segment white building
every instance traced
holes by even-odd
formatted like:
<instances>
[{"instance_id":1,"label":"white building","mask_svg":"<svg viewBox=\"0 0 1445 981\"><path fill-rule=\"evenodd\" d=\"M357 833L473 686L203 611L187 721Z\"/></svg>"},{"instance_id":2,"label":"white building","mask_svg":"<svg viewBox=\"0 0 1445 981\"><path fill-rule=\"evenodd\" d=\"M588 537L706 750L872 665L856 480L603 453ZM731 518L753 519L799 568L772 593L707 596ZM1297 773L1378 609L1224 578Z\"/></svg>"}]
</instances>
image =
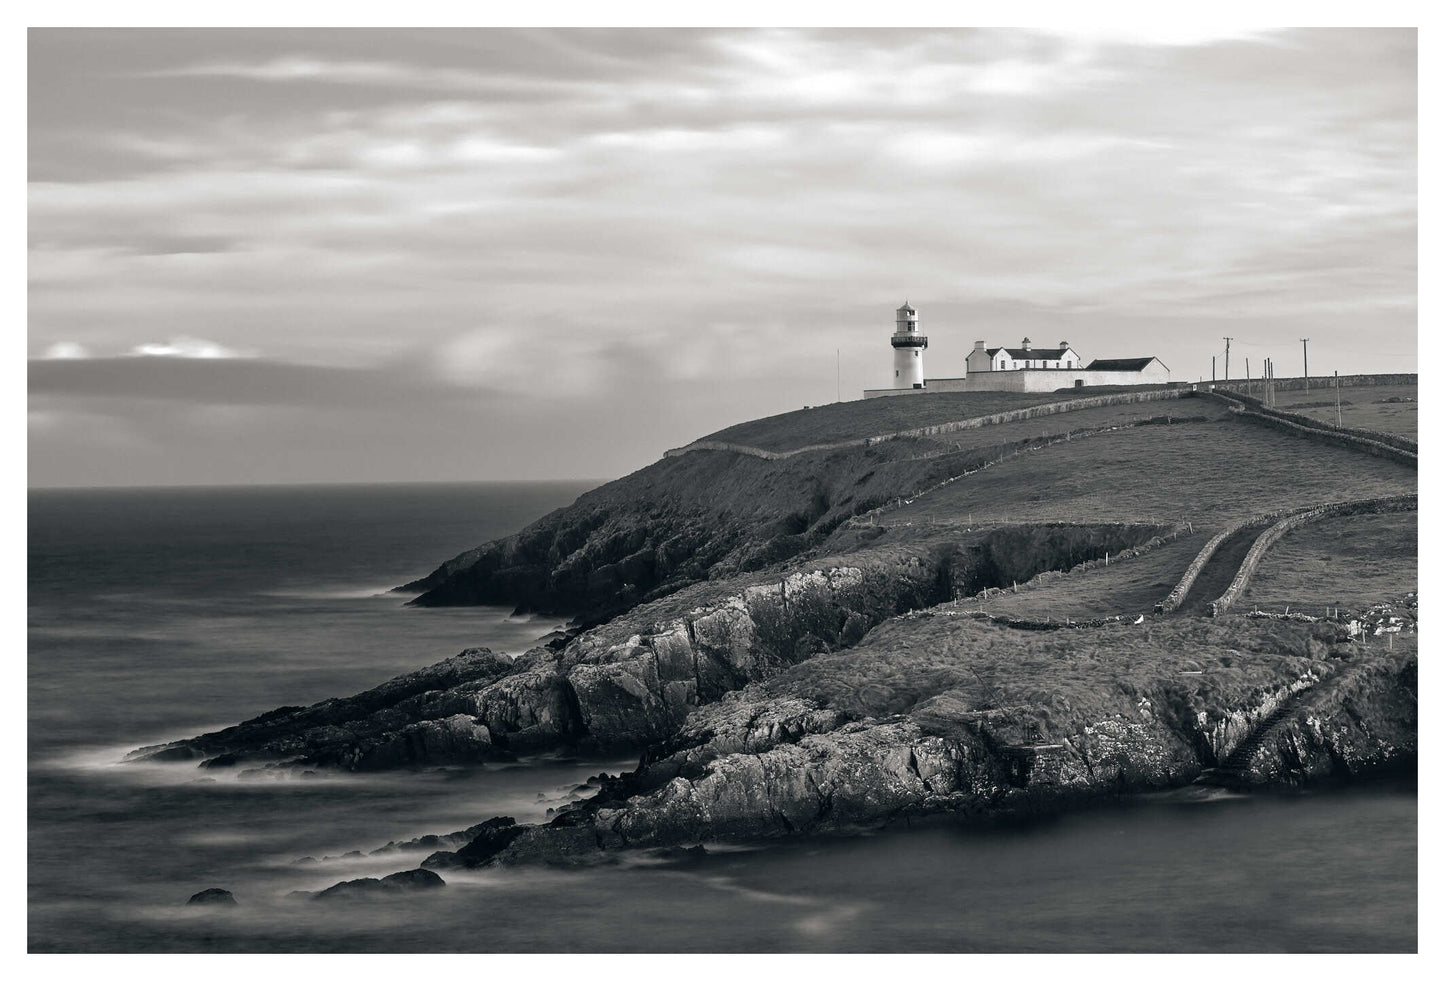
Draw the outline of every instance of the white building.
<instances>
[{"instance_id":1,"label":"white building","mask_svg":"<svg viewBox=\"0 0 1445 981\"><path fill-rule=\"evenodd\" d=\"M1025 336L1019 348L985 348L986 341L976 341L974 350L966 358L966 373L971 374L988 371L1047 369L1074 369L1082 366L1082 360L1072 349L1067 341L1061 341L1057 348L1033 349L1029 338Z\"/></svg>"}]
</instances>

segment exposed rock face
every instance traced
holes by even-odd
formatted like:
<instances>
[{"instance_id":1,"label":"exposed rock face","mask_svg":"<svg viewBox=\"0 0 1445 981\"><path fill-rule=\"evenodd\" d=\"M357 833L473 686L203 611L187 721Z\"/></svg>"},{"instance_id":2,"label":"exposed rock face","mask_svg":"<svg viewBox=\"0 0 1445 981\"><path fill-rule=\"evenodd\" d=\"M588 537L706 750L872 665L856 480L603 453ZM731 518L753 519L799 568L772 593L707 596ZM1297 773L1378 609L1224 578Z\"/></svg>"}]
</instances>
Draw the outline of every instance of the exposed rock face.
<instances>
[{"instance_id":1,"label":"exposed rock face","mask_svg":"<svg viewBox=\"0 0 1445 981\"><path fill-rule=\"evenodd\" d=\"M1367 774L1412 767L1415 756L1415 658L1354 653L1340 629L1326 626L1274 626L1234 620L1182 628L1156 640L1205 668L1200 681L1182 677L1163 653L1156 669L1136 664L1129 678L1095 680L1104 702L1086 707L1071 692L1037 693L1031 705L981 707L981 703L1009 701L1009 691L989 682L924 698L902 715L857 718L799 693L799 687L824 688L824 700L837 698L818 683L830 658L817 659L696 711L671 741L646 758L638 769L545 826L519 829L512 843L486 860L495 864L596 861L599 851L727 838L755 838L875 826L913 815L991 816L1049 811L1100 796L1190 783L1265 719L1288 718L1257 751L1250 771L1258 785ZM1013 657L1032 660L1060 647L1061 630L1051 643L1020 644ZM881 690L866 697L882 703L895 696ZM1205 643L1219 647L1212 662L1204 657ZM1052 672L1069 671L1067 662L1043 665ZM1217 643L1230 635L1248 654L1235 647ZM1053 706L1050 717L1039 717L1037 706ZM1036 679L1024 676L1009 683L1030 686ZM1130 640L1116 630L1115 644Z\"/></svg>"},{"instance_id":2,"label":"exposed rock face","mask_svg":"<svg viewBox=\"0 0 1445 981\"><path fill-rule=\"evenodd\" d=\"M237 902L234 896L230 891L219 888L208 888L191 896L187 901L187 905L211 905L234 906Z\"/></svg>"},{"instance_id":3,"label":"exposed rock face","mask_svg":"<svg viewBox=\"0 0 1445 981\"><path fill-rule=\"evenodd\" d=\"M936 594L938 565L915 557L869 573L850 567L801 572L683 612L659 623L649 618L651 608L577 638L559 652L538 647L515 661L484 649L475 649L350 698L329 700L307 708L282 708L231 728L177 743L137 750L131 757L164 760L203 759L211 767L270 762L299 766L329 765L362 769L513 758L515 754L572 746L603 752L640 748L671 735L693 708L753 679L765 677L839 641L848 621L874 623L910 606L925 605Z\"/></svg>"},{"instance_id":4,"label":"exposed rock face","mask_svg":"<svg viewBox=\"0 0 1445 981\"><path fill-rule=\"evenodd\" d=\"M339 762L358 770L368 770L429 763L468 762L486 758L491 755L492 743L489 728L470 716L459 714L442 719L421 721L404 726L394 734L382 737L364 746L359 746L339 757Z\"/></svg>"},{"instance_id":5,"label":"exposed rock face","mask_svg":"<svg viewBox=\"0 0 1445 981\"><path fill-rule=\"evenodd\" d=\"M329 699L309 707L282 707L227 729L175 743L138 749L127 758L162 760L206 759L210 766L233 766L246 761L277 761L362 768L485 757L491 745L490 734L453 717L451 712L428 713L423 709L434 693L469 683L499 678L514 668L512 658L479 647L350 697ZM411 727L423 721L435 724Z\"/></svg>"},{"instance_id":6,"label":"exposed rock face","mask_svg":"<svg viewBox=\"0 0 1445 981\"><path fill-rule=\"evenodd\" d=\"M1418 757L1418 661L1413 655L1401 660L1387 656L1365 659L1300 697L1289 713L1250 756L1238 779L1248 786L1273 786L1302 784L1329 778L1358 777L1377 772L1414 771Z\"/></svg>"}]
</instances>

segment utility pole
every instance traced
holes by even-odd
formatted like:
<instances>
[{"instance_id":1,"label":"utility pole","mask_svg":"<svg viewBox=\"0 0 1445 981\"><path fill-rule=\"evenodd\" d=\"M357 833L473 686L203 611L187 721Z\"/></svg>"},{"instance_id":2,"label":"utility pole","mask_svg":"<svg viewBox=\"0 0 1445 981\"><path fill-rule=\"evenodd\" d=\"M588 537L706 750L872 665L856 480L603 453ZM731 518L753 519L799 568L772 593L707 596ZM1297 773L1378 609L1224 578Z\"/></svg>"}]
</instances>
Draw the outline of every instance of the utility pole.
<instances>
[{"instance_id":1,"label":"utility pole","mask_svg":"<svg viewBox=\"0 0 1445 981\"><path fill-rule=\"evenodd\" d=\"M1249 358L1246 356L1246 392L1252 395L1252 384Z\"/></svg>"},{"instance_id":2,"label":"utility pole","mask_svg":"<svg viewBox=\"0 0 1445 981\"><path fill-rule=\"evenodd\" d=\"M1225 361L1225 371L1224 378L1226 382L1229 380L1229 362L1231 337L1225 337L1223 338L1226 342Z\"/></svg>"},{"instance_id":3,"label":"utility pole","mask_svg":"<svg viewBox=\"0 0 1445 981\"><path fill-rule=\"evenodd\" d=\"M1303 346L1304 368L1304 390L1308 393L1309 387L1308 354L1308 338L1302 338L1301 342Z\"/></svg>"},{"instance_id":4,"label":"utility pole","mask_svg":"<svg viewBox=\"0 0 1445 981\"><path fill-rule=\"evenodd\" d=\"M1334 371L1336 399L1337 419L1337 428L1342 428L1342 420L1338 374L1338 370Z\"/></svg>"},{"instance_id":5,"label":"utility pole","mask_svg":"<svg viewBox=\"0 0 1445 981\"><path fill-rule=\"evenodd\" d=\"M1217 380L1216 363L1217 365L1217 355L1215 356L1211 356L1211 384L1215 383Z\"/></svg>"}]
</instances>

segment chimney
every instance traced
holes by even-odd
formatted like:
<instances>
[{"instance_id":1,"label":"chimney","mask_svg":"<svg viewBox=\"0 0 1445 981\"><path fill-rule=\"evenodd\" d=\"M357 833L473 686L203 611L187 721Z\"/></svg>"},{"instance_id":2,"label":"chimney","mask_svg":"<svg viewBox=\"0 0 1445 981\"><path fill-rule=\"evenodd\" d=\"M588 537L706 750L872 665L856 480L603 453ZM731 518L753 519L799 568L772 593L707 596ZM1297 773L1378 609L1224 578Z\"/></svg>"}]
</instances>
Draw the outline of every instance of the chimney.
<instances>
[{"instance_id":1,"label":"chimney","mask_svg":"<svg viewBox=\"0 0 1445 981\"><path fill-rule=\"evenodd\" d=\"M1025 337L1022 342L1021 349L1028 352L1031 348L1031 342L1029 338Z\"/></svg>"},{"instance_id":2,"label":"chimney","mask_svg":"<svg viewBox=\"0 0 1445 981\"><path fill-rule=\"evenodd\" d=\"M986 341L980 340L975 341L974 349L977 351L984 351L985 349Z\"/></svg>"},{"instance_id":3,"label":"chimney","mask_svg":"<svg viewBox=\"0 0 1445 981\"><path fill-rule=\"evenodd\" d=\"M1058 347L1062 350L1069 349L1069 343L1065 340L1059 342Z\"/></svg>"}]
</instances>

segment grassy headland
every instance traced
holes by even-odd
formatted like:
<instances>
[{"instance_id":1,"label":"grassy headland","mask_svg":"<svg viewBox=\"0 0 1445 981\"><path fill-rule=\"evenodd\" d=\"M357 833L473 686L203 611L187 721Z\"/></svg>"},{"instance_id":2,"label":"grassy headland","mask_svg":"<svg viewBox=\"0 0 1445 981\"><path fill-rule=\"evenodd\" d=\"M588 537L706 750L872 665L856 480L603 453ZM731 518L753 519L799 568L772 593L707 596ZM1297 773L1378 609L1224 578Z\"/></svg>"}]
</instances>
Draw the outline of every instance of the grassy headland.
<instances>
[{"instance_id":1,"label":"grassy headland","mask_svg":"<svg viewBox=\"0 0 1445 981\"><path fill-rule=\"evenodd\" d=\"M1208 614L1208 594L1228 586L1257 535L1285 510L1415 493L1416 472L1410 461L1366 453L1298 431L1262 426L1213 399L1189 397L1073 411L773 458L706 448L675 455L589 493L511 537L464 552L412 586L420 605L500 603L579 616L579 629L510 663L479 651L352 698L278 711L224 731L158 749L163 754L254 765L392 766L503 758L543 750L642 751L640 767L545 827L494 829L437 865L591 857L621 846L834 829L922 813L991 814L1188 781L1229 759L1234 776L1250 771L1229 755L1255 751L1273 783L1414 765L1414 645L1369 643L1349 620L1375 602L1416 592L1411 514L1368 514L1307 524L1280 538L1236 610L1293 611L1284 619ZM877 399L787 414L727 429L710 438L773 451L880 435L1067 399L958 394ZM1165 615L1153 610L1201 562L1192 601ZM1257 520L1206 560L1199 550L1216 531ZM1292 614L1325 598L1345 615L1325 621ZM1291 711L1314 712L1310 726L1281 724ZM1246 743L1267 728L1286 743ZM1360 389L1380 400L1390 388Z\"/></svg>"}]
</instances>

